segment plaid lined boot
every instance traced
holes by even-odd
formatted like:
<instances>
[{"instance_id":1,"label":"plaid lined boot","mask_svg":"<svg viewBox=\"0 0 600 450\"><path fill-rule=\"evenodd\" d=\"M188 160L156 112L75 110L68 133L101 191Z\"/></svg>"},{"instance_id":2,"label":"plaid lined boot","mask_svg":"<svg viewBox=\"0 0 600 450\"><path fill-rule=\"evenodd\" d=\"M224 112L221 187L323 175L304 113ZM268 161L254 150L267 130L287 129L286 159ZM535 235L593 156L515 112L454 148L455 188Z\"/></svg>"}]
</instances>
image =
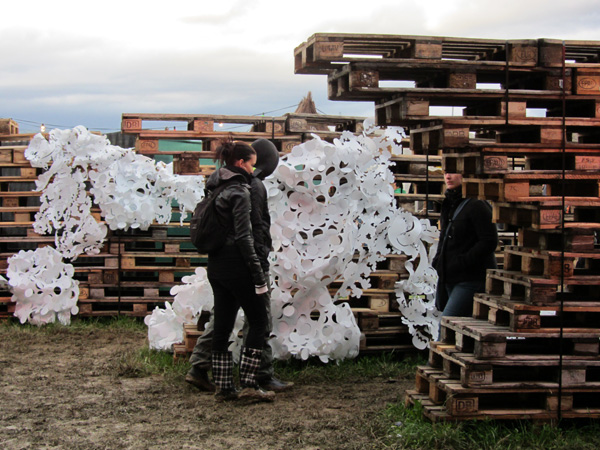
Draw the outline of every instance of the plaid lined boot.
<instances>
[{"instance_id":1,"label":"plaid lined boot","mask_svg":"<svg viewBox=\"0 0 600 450\"><path fill-rule=\"evenodd\" d=\"M226 401L238 399L238 392L233 382L233 360L231 352L212 352L212 369L214 381L216 388L215 398L217 402L221 402Z\"/></svg>"},{"instance_id":2,"label":"plaid lined boot","mask_svg":"<svg viewBox=\"0 0 600 450\"><path fill-rule=\"evenodd\" d=\"M272 391L266 391L261 388L256 380L256 375L260 366L261 360L262 350L248 348L244 348L242 351L240 365L240 384L242 389L239 395L239 399L244 399L258 401L273 401L275 397L275 393Z\"/></svg>"}]
</instances>

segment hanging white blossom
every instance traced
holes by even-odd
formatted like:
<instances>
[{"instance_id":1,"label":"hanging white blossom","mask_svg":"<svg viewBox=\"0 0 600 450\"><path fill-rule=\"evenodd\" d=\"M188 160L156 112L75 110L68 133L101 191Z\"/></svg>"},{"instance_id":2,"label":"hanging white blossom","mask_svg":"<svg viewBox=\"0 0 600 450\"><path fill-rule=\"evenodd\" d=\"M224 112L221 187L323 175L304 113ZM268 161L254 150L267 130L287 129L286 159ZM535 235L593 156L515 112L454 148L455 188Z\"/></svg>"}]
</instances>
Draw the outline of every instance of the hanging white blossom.
<instances>
[{"instance_id":1,"label":"hanging white blossom","mask_svg":"<svg viewBox=\"0 0 600 450\"><path fill-rule=\"evenodd\" d=\"M413 344L420 349L426 349L430 339L436 340L438 335L439 321L439 313L435 307L435 293L438 277L436 272L431 265L431 260L436 250L440 231L435 227L431 226L428 220L417 218L405 210L399 210L389 225L388 238L392 247L400 254L405 254L409 257L404 266L409 274L409 278L396 283L395 289L399 308L403 315L402 322L408 326L413 338Z\"/></svg>"}]
</instances>

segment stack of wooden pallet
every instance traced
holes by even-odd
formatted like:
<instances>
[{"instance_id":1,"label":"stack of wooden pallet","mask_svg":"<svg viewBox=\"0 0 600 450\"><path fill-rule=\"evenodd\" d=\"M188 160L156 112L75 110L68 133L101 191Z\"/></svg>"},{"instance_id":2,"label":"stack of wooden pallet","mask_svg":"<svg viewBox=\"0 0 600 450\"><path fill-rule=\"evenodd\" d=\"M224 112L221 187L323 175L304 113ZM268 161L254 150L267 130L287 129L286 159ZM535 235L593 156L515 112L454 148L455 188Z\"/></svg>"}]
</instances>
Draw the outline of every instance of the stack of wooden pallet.
<instances>
[{"instance_id":1,"label":"stack of wooden pallet","mask_svg":"<svg viewBox=\"0 0 600 450\"><path fill-rule=\"evenodd\" d=\"M207 157L211 157L222 139L233 136L238 140L251 142L259 138L269 139L275 144L280 152L289 152L295 146L311 138L312 133L328 141L339 136L342 131L361 132L364 117L337 116L295 113L277 117L257 116L210 115L178 114L137 114L123 113L122 118L122 132L137 137L136 148L139 153L148 154L158 154L160 141L175 140L197 141Z\"/></svg>"},{"instance_id":2,"label":"stack of wooden pallet","mask_svg":"<svg viewBox=\"0 0 600 450\"><path fill-rule=\"evenodd\" d=\"M416 389L407 393L408 402L422 402L425 415L433 420L457 420L491 418L510 419L530 418L546 420L600 416L600 327L595 319L600 311L600 252L597 242L600 214L600 42L539 40L501 41L437 37L317 34L296 49L296 73L327 73L330 99L374 101L377 124L402 126L409 130L413 153L432 157L441 155L444 169L464 174L463 194L492 202L495 221L517 237L503 251L503 268L487 272L486 292L475 296L473 318L443 318L441 340L431 344L429 364L418 369Z\"/></svg>"}]
</instances>

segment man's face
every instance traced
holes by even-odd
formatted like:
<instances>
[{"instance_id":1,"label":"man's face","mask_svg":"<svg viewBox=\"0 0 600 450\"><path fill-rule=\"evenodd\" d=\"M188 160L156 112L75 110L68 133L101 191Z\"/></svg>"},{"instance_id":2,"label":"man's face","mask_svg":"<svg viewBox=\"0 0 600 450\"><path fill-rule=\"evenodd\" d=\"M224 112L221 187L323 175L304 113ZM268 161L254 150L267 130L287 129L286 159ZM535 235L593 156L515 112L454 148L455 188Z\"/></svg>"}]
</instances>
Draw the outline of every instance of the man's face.
<instances>
[{"instance_id":1,"label":"man's face","mask_svg":"<svg viewBox=\"0 0 600 450\"><path fill-rule=\"evenodd\" d=\"M444 178L447 189L453 189L459 187L462 183L462 174L454 173L444 173Z\"/></svg>"}]
</instances>

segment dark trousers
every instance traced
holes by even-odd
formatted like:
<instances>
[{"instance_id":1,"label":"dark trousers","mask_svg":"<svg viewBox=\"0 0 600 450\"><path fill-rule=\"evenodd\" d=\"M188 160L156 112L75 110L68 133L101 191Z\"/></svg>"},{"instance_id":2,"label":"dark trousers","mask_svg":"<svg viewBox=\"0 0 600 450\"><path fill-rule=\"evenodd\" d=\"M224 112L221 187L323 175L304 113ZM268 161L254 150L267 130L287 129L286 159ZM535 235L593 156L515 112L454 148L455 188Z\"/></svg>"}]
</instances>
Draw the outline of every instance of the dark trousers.
<instances>
[{"instance_id":1,"label":"dark trousers","mask_svg":"<svg viewBox=\"0 0 600 450\"><path fill-rule=\"evenodd\" d=\"M214 334L212 348L213 352L228 352L229 338L234 326L237 314L240 307L242 308L249 325L248 334L245 341L248 348L259 349L264 348L268 320L264 299L255 293L253 284L249 276L237 276L236 278L226 279L217 279L209 277L214 297Z\"/></svg>"},{"instance_id":2,"label":"dark trousers","mask_svg":"<svg viewBox=\"0 0 600 450\"><path fill-rule=\"evenodd\" d=\"M485 292L485 281L465 281L454 284L445 284L442 286L438 286L438 289L445 289L448 300L442 312L442 316L454 316L467 317L471 316L473 308L473 298L475 293Z\"/></svg>"},{"instance_id":3,"label":"dark trousers","mask_svg":"<svg viewBox=\"0 0 600 450\"><path fill-rule=\"evenodd\" d=\"M196 344L190 357L190 362L194 369L209 371L211 369L212 361L212 344L214 329L214 312L211 311L210 319L205 325L202 335L198 338ZM273 358L273 352L270 344L266 341L261 357L261 363L257 377L264 380L274 377ZM272 321L270 311L270 297L262 296L265 303L268 319L267 328L265 332L266 336L269 336L272 330ZM247 339L249 329L248 320L244 320L243 334L244 336L244 346L248 348Z\"/></svg>"}]
</instances>

